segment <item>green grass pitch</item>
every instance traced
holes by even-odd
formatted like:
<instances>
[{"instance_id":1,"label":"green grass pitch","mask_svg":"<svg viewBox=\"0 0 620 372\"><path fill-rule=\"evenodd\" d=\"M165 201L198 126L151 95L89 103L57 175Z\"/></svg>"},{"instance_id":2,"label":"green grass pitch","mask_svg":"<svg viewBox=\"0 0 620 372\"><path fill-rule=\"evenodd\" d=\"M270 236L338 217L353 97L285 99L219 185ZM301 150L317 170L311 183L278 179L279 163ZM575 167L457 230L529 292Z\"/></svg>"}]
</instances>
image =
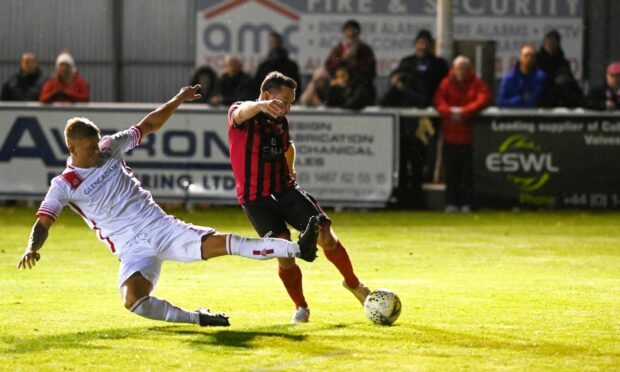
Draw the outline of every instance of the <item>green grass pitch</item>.
<instances>
[{"instance_id":1,"label":"green grass pitch","mask_svg":"<svg viewBox=\"0 0 620 372\"><path fill-rule=\"evenodd\" d=\"M312 311L310 324L288 325L293 308L278 277L275 261L255 261L232 256L191 264L165 262L156 294L190 310L203 305L229 314L232 326L223 330L151 321L136 316L123 309L116 286L117 260L76 215L66 209L52 229L36 268L19 272L15 267L26 243L33 221L34 209L2 207L0 217L0 370L245 370L268 371L312 370L335 371L445 370L620 370L620 213L529 213L485 212L467 215L448 215L437 213L380 211L364 212L331 212L336 231L347 248L357 273L372 288L388 287L400 296L404 311L393 327L372 326L354 298L341 286L338 272L322 255L313 264L301 262L306 295ZM190 212L170 211L188 222L215 227L219 230L255 236L239 207Z\"/></svg>"}]
</instances>

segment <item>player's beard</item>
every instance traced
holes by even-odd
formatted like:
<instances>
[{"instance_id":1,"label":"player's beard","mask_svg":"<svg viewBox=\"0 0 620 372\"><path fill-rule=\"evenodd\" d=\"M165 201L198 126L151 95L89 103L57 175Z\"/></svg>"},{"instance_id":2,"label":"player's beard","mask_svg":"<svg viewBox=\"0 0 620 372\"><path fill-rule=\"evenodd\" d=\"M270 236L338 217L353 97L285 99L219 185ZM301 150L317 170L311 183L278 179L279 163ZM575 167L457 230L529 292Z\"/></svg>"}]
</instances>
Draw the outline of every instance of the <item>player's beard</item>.
<instances>
[{"instance_id":1,"label":"player's beard","mask_svg":"<svg viewBox=\"0 0 620 372\"><path fill-rule=\"evenodd\" d=\"M99 168L100 167L102 166L110 159L111 155L109 150L107 151L101 151L97 160L95 163L95 167Z\"/></svg>"}]
</instances>

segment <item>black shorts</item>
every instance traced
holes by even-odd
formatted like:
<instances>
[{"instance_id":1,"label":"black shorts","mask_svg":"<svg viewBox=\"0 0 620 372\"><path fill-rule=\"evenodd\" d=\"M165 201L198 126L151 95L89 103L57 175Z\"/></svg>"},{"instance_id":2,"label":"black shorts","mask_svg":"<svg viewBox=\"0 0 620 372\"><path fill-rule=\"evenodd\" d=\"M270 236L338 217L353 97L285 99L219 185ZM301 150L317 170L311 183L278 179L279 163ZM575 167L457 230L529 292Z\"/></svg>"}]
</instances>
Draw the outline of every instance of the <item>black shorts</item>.
<instances>
[{"instance_id":1,"label":"black shorts","mask_svg":"<svg viewBox=\"0 0 620 372\"><path fill-rule=\"evenodd\" d=\"M318 215L321 222L326 221L330 222L329 218L321 208L317 201L310 194L299 188L292 188L277 194L273 194L268 197L245 203L243 207L246 214L259 236L264 237L271 236L276 237L284 233L290 234L287 223L299 231L304 231L310 218Z\"/></svg>"}]
</instances>

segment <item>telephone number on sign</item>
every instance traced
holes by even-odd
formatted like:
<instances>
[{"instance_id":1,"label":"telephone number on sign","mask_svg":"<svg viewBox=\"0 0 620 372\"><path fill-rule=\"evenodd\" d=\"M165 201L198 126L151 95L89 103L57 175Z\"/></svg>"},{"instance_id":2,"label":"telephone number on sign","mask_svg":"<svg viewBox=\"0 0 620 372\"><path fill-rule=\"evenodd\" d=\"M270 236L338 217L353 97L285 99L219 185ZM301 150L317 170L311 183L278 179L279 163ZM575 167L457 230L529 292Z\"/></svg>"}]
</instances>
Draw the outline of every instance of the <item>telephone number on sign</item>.
<instances>
[{"instance_id":1,"label":"telephone number on sign","mask_svg":"<svg viewBox=\"0 0 620 372\"><path fill-rule=\"evenodd\" d=\"M575 193L563 197L563 204L566 206L586 207L593 208L620 208L620 194L592 193Z\"/></svg>"}]
</instances>

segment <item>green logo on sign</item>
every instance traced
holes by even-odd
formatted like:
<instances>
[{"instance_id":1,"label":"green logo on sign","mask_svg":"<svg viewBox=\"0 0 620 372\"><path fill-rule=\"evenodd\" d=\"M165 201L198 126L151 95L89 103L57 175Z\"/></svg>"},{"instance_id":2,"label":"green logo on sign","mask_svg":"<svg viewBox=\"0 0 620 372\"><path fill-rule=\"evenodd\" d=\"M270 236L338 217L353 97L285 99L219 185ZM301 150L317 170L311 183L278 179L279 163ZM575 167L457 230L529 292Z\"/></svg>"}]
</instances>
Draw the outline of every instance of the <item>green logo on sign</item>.
<instances>
[{"instance_id":1,"label":"green logo on sign","mask_svg":"<svg viewBox=\"0 0 620 372\"><path fill-rule=\"evenodd\" d=\"M488 170L492 172L497 172L506 174L506 178L518 187L521 191L528 192L536 191L545 185L549 180L552 173L557 173L560 169L553 164L552 154L548 152L543 152L540 146L522 134L509 136L499 147L498 152L489 154L486 159L486 165Z\"/></svg>"}]
</instances>

